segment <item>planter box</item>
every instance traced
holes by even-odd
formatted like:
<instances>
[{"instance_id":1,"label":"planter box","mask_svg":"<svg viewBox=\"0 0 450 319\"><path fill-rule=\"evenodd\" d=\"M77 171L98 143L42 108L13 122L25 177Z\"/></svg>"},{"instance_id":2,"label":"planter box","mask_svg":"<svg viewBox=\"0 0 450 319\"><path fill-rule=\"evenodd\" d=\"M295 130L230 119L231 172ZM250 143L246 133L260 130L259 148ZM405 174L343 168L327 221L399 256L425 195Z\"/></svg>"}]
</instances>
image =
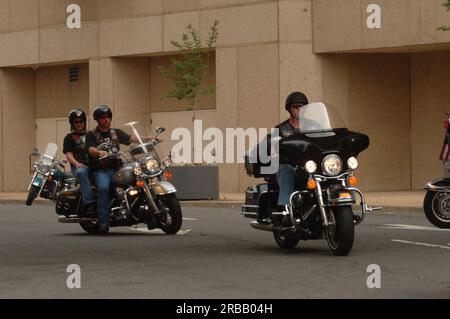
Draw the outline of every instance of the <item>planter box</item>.
<instances>
[{"instance_id":1,"label":"planter box","mask_svg":"<svg viewBox=\"0 0 450 319\"><path fill-rule=\"evenodd\" d=\"M170 170L173 174L173 177L171 181L178 190L176 194L179 199L182 200L219 199L219 193L218 166L180 166L170 168Z\"/></svg>"}]
</instances>

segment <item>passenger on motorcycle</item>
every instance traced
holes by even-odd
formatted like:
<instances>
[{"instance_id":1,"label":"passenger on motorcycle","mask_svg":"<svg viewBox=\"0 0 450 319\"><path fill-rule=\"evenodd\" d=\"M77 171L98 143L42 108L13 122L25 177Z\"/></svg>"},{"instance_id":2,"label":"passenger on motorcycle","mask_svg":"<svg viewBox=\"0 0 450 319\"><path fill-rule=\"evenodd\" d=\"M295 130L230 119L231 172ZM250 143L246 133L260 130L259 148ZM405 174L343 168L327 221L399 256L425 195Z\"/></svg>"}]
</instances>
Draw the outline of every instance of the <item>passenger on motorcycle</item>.
<instances>
[{"instance_id":1,"label":"passenger on motorcycle","mask_svg":"<svg viewBox=\"0 0 450 319\"><path fill-rule=\"evenodd\" d=\"M96 201L92 189L89 177L88 156L86 146L86 114L80 109L74 109L69 114L69 121L71 128L71 133L67 134L64 139L63 148L63 152L71 166L72 173L77 179L80 185L84 205L85 205L87 214L95 214L95 207Z\"/></svg>"}]
</instances>

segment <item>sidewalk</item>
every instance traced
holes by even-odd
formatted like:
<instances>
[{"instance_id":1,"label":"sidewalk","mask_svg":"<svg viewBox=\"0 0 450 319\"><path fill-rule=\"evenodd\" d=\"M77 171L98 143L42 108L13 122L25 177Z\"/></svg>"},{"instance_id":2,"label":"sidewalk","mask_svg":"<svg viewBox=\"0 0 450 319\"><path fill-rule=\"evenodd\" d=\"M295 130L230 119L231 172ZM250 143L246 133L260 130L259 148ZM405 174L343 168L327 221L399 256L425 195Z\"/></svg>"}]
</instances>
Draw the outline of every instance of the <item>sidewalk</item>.
<instances>
[{"instance_id":1,"label":"sidewalk","mask_svg":"<svg viewBox=\"0 0 450 319\"><path fill-rule=\"evenodd\" d=\"M393 191L391 192L366 192L365 195L367 204L371 206L379 206L383 207L383 211L396 212L418 212L422 213L423 209L422 207L425 194L425 191ZM182 201L182 206L219 206L217 207L230 206L234 207L242 205L244 201L244 194L234 193L221 193L220 200L209 200L187 201ZM0 204L8 203L25 204L27 193L0 193ZM35 204L52 204L52 202L41 198L37 198Z\"/></svg>"}]
</instances>

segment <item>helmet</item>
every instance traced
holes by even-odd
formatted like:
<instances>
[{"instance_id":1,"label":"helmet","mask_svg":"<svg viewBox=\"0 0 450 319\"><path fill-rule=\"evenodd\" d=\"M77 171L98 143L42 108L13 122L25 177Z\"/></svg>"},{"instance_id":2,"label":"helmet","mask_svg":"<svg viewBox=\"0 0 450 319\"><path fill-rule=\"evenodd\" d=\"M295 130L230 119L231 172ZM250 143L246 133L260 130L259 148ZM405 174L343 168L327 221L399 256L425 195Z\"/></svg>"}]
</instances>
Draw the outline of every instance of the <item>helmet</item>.
<instances>
[{"instance_id":1,"label":"helmet","mask_svg":"<svg viewBox=\"0 0 450 319\"><path fill-rule=\"evenodd\" d=\"M86 116L85 112L80 109L75 109L71 111L70 110L69 117L69 122L73 130L74 124L75 119L81 118L83 122L86 122Z\"/></svg>"},{"instance_id":2,"label":"helmet","mask_svg":"<svg viewBox=\"0 0 450 319\"><path fill-rule=\"evenodd\" d=\"M95 109L93 113L93 117L95 121L98 121L99 118L104 115L108 115L111 119L112 117L112 113L109 107L104 105L100 105Z\"/></svg>"},{"instance_id":3,"label":"helmet","mask_svg":"<svg viewBox=\"0 0 450 319\"><path fill-rule=\"evenodd\" d=\"M288 112L291 105L297 104L301 104L305 105L309 103L308 99L305 94L304 94L301 92L294 92L290 94L289 95L286 100L285 107Z\"/></svg>"}]
</instances>

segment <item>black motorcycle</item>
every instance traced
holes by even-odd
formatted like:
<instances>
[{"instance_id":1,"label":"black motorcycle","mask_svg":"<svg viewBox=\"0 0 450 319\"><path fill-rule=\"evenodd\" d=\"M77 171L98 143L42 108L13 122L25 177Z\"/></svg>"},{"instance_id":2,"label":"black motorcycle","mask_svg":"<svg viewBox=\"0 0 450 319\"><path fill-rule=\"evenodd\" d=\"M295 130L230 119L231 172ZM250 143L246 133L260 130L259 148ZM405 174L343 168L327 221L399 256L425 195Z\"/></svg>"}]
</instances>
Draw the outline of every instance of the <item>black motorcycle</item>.
<instances>
[{"instance_id":1,"label":"black motorcycle","mask_svg":"<svg viewBox=\"0 0 450 319\"><path fill-rule=\"evenodd\" d=\"M129 148L130 158L107 143L103 143L98 148L109 153L108 157L122 161L123 165L115 174L112 180L115 186L111 199L110 220L110 227L129 226L145 223L149 229L161 228L166 234L176 234L182 226L182 211L178 200L175 194L177 190L169 181L172 175L168 169L172 164L170 156L161 160L156 151L155 146L161 141L157 138L148 142L143 141L148 132L145 127L139 126L137 122L126 123L131 129L133 134L139 139L140 143ZM66 223L79 223L88 234L97 234L99 230L99 223L98 216L89 216L83 204L81 191L78 187L59 193L56 204L56 212L59 216L59 222ZM156 131L157 137L166 129L158 127ZM93 189L96 195L95 185Z\"/></svg>"},{"instance_id":2,"label":"black motorcycle","mask_svg":"<svg viewBox=\"0 0 450 319\"><path fill-rule=\"evenodd\" d=\"M279 190L275 175L262 173L267 165L261 162L258 149L246 154L246 170L248 175L259 178L264 177L267 182L247 188L245 204L242 208L242 213L245 217L255 219L249 224L256 229L272 232L276 243L282 248L294 248L300 240L326 239L331 250L336 255L346 255L351 251L354 240L354 226L362 222L365 213L381 209L380 207L372 208L366 204L363 193L355 187L357 183L355 172L359 164L356 156L369 146L369 139L367 135L349 131L334 107L320 103L312 103L300 108L300 131L291 136L280 139L268 139L278 143L279 158L283 164L289 164L295 167L297 174L296 190L291 194L287 211L281 212L277 211L277 202ZM352 206L356 203L356 195L360 198L361 214L354 214ZM272 154L275 159L277 155Z\"/></svg>"},{"instance_id":3,"label":"black motorcycle","mask_svg":"<svg viewBox=\"0 0 450 319\"><path fill-rule=\"evenodd\" d=\"M426 184L425 189L427 191L424 199L423 206L424 211L427 218L434 226L445 229L450 229L450 178L440 178ZM449 151L448 147L450 140L450 113L447 113L447 118L449 125L446 134L443 149L441 152L441 156L443 160L444 169L449 170L450 168L450 162L446 159Z\"/></svg>"}]
</instances>

